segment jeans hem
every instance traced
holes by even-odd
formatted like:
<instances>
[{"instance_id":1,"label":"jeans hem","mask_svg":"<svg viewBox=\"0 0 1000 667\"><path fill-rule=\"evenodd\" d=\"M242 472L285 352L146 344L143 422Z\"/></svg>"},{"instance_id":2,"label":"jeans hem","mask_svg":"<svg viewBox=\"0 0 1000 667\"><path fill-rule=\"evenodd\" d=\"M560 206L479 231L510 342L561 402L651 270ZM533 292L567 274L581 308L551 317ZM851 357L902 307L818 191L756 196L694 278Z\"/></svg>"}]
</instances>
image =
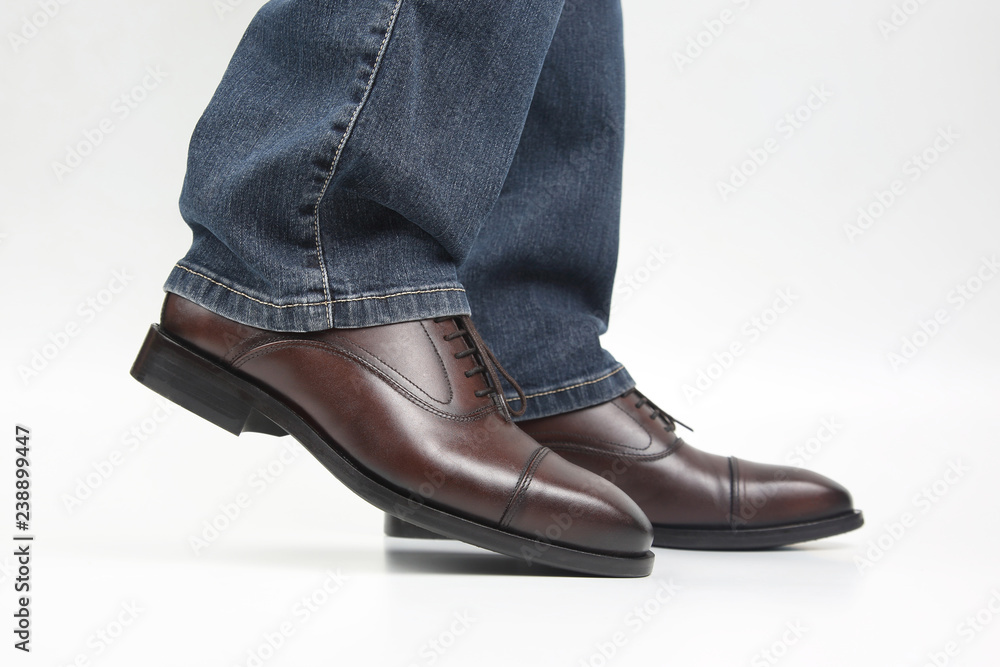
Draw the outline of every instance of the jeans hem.
<instances>
[{"instance_id":1,"label":"jeans hem","mask_svg":"<svg viewBox=\"0 0 1000 667\"><path fill-rule=\"evenodd\" d=\"M619 364L591 377L568 382L561 386L538 391L526 391L527 399L527 408L525 414L517 419L521 421L546 417L582 409L610 401L635 387L635 382L623 365ZM517 396L507 396L512 405L517 405Z\"/></svg>"},{"instance_id":2,"label":"jeans hem","mask_svg":"<svg viewBox=\"0 0 1000 667\"><path fill-rule=\"evenodd\" d=\"M469 314L470 310L464 287L459 284L434 285L393 289L380 294L350 295L327 300L275 303L231 286L205 271L177 264L172 270L163 289L190 300L219 315L250 326L273 331L296 332L320 331L330 328L329 309L333 310L333 326L337 328L357 328L452 315Z\"/></svg>"}]
</instances>

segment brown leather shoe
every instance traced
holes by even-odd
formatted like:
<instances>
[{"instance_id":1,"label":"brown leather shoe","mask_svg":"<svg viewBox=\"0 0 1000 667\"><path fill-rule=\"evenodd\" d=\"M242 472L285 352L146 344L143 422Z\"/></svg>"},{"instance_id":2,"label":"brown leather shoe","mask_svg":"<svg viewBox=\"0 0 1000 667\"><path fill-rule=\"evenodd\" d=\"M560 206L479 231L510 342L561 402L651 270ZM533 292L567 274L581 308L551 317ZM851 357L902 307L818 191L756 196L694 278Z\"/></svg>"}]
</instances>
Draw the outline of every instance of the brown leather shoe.
<instances>
[{"instance_id":1,"label":"brown leather shoe","mask_svg":"<svg viewBox=\"0 0 1000 667\"><path fill-rule=\"evenodd\" d=\"M864 525L861 512L854 510L850 493L836 482L810 471L790 467L761 464L705 453L693 448L675 434L675 420L654 405L639 392L635 390L601 405L551 417L522 422L518 425L533 438L573 462L614 482L639 504L654 526L654 546L693 549L734 550L768 548L827 537L856 529ZM386 532L421 538L429 535L387 519Z\"/></svg>"},{"instance_id":2,"label":"brown leather shoe","mask_svg":"<svg viewBox=\"0 0 1000 667\"><path fill-rule=\"evenodd\" d=\"M652 568L651 526L641 510L619 488L539 445L513 424L510 409L496 389L502 372L467 317L450 317L357 329L334 329L311 333L282 333L248 327L217 315L172 293L165 300L160 326L152 325L131 374L149 388L237 435L244 431L293 436L350 489L391 515L431 531L521 559L570 570L609 576L646 576Z\"/></svg>"}]
</instances>

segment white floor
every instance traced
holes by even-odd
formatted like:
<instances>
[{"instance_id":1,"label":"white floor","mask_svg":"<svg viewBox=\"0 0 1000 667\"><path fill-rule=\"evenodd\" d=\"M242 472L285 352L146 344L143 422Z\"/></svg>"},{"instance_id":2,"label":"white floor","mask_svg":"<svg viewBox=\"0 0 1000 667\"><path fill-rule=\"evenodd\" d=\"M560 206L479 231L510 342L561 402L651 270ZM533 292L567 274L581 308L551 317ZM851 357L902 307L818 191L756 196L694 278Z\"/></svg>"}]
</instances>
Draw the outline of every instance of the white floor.
<instances>
[{"instance_id":1,"label":"white floor","mask_svg":"<svg viewBox=\"0 0 1000 667\"><path fill-rule=\"evenodd\" d=\"M147 405L147 439L131 452L119 439L122 418L105 396L73 402L70 391L51 387L48 395L64 408L22 409L22 422L33 425L37 508L33 606L37 663L68 665L80 656L107 665L158 664L301 665L333 660L372 665L491 664L639 665L654 659L690 664L765 665L921 664L953 642L959 654L947 664L986 665L1000 646L1000 578L992 483L997 471L993 429L996 389L984 386L979 402L924 402L919 410L880 405L870 395L864 405L838 410L843 429L810 463L851 487L869 523L859 532L795 548L746 554L658 550L653 576L638 581L566 576L455 543L382 538L380 514L345 490L291 440L254 435L235 438L188 414L174 411L152 432L157 402L127 381L117 390L126 401ZM764 407L730 412L701 439L728 434L756 442L714 448L776 461L810 437L800 410L771 410L768 425ZM105 466L101 452L122 451L123 458L104 481L94 471ZM66 498L85 496L79 481L97 488L70 511ZM132 350L109 355L119 367ZM249 498L237 515L233 504L242 493ZM71 455L77 449L95 454L93 459ZM927 488L934 502L917 498ZM223 529L207 533L206 521Z\"/></svg>"},{"instance_id":2,"label":"white floor","mask_svg":"<svg viewBox=\"0 0 1000 667\"><path fill-rule=\"evenodd\" d=\"M601 654L614 652L613 664L641 664L653 658L691 664L883 665L918 664L953 641L962 653L956 664L986 665L998 649L997 631L990 623L998 612L997 551L994 538L969 539L963 513L974 509L974 489L956 490L947 507L925 518L864 575L851 562L893 517L876 510L863 533L806 547L766 553L734 554L660 551L653 576L642 580L606 580L532 571L508 559L463 546L379 538L375 529L378 517L339 492L328 495L343 506L318 508L293 483L319 482L322 474L304 467L205 555L196 558L175 535L137 537L96 530L78 540L44 540L37 546L36 659L48 664L68 664L79 655L100 659L96 664L198 664L255 664L248 650L276 665L321 664L327 659L357 664L605 664ZM337 525L345 504L355 511L354 526ZM136 511L136 532L154 533ZM113 645L102 651L101 629L113 638ZM966 619L978 616L985 627L981 633ZM362 518L372 521L366 531L356 527ZM132 623L121 632L115 621ZM268 644L280 644L271 658Z\"/></svg>"}]
</instances>

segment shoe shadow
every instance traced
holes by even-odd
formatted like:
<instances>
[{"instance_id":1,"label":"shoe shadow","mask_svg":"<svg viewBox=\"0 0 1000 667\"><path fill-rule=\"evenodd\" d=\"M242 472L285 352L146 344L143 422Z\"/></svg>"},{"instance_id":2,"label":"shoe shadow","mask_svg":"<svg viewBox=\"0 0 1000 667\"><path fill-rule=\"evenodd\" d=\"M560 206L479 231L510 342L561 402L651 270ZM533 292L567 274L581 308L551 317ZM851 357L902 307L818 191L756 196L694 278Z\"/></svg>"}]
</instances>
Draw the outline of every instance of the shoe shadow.
<instances>
[{"instance_id":1,"label":"shoe shadow","mask_svg":"<svg viewBox=\"0 0 1000 667\"><path fill-rule=\"evenodd\" d=\"M460 543L436 540L385 537L385 561L389 572L403 574L449 574L503 576L531 576L591 578L591 575L572 572L536 563L527 562Z\"/></svg>"},{"instance_id":2,"label":"shoe shadow","mask_svg":"<svg viewBox=\"0 0 1000 667\"><path fill-rule=\"evenodd\" d=\"M233 563L265 567L327 568L334 564L356 572L405 574L510 576L591 578L591 575L564 570L537 563L530 563L459 542L405 538L384 537L384 547L380 554L378 548L353 547L332 549L311 545L292 546L246 545L216 550L207 558L211 561Z\"/></svg>"}]
</instances>

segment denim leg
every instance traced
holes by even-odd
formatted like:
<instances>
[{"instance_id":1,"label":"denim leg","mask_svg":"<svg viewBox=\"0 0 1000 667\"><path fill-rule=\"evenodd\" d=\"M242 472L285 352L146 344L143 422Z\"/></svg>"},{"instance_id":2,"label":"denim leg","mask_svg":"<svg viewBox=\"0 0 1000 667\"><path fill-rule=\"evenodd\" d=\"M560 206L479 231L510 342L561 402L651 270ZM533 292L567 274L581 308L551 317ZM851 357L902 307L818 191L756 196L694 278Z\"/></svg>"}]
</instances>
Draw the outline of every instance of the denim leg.
<instances>
[{"instance_id":1,"label":"denim leg","mask_svg":"<svg viewBox=\"0 0 1000 667\"><path fill-rule=\"evenodd\" d=\"M478 231L498 197L517 147L541 68L560 15L563 0L447 0L272 0L255 16L192 137L180 212L193 231L192 248L170 274L165 287L222 315L261 328L290 331L365 326L470 311L457 266L468 257Z\"/></svg>"},{"instance_id":2,"label":"denim leg","mask_svg":"<svg viewBox=\"0 0 1000 667\"><path fill-rule=\"evenodd\" d=\"M525 419L547 416L606 402L635 386L629 374L600 344L599 337L607 327L618 249L624 114L624 64L621 13L619 0L567 1L543 67L517 151L497 203L484 224L470 256L459 270L478 328L506 368L530 396Z\"/></svg>"}]
</instances>

